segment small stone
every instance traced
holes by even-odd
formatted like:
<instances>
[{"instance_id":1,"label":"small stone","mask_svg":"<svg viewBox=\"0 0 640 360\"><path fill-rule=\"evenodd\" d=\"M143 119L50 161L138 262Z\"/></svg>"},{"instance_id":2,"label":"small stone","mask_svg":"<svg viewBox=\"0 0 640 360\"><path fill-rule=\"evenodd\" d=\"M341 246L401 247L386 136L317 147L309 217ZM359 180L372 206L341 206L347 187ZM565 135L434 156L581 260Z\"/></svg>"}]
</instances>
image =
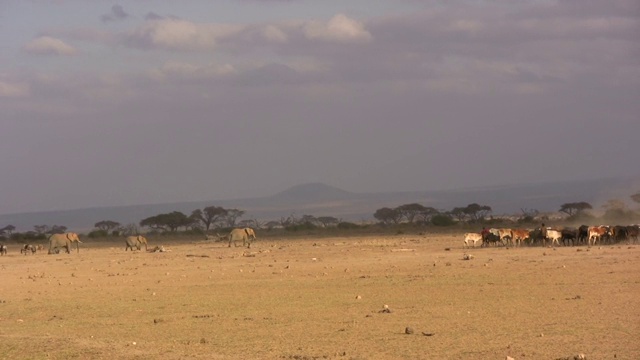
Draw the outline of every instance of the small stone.
<instances>
[{"instance_id":1,"label":"small stone","mask_svg":"<svg viewBox=\"0 0 640 360\"><path fill-rule=\"evenodd\" d=\"M506 356L505 360L515 360L513 357L507 356Z\"/></svg>"},{"instance_id":2,"label":"small stone","mask_svg":"<svg viewBox=\"0 0 640 360\"><path fill-rule=\"evenodd\" d=\"M136 342L132 342L132 345L136 345L137 343Z\"/></svg>"},{"instance_id":3,"label":"small stone","mask_svg":"<svg viewBox=\"0 0 640 360\"><path fill-rule=\"evenodd\" d=\"M359 300L363 298L359 295L357 295L356 298L356 300Z\"/></svg>"},{"instance_id":4,"label":"small stone","mask_svg":"<svg viewBox=\"0 0 640 360\"><path fill-rule=\"evenodd\" d=\"M206 344L207 342L208 341L204 338L201 338L200 341L201 344Z\"/></svg>"},{"instance_id":5,"label":"small stone","mask_svg":"<svg viewBox=\"0 0 640 360\"><path fill-rule=\"evenodd\" d=\"M405 330L405 334L413 334L414 332L414 330L410 327L406 327Z\"/></svg>"}]
</instances>

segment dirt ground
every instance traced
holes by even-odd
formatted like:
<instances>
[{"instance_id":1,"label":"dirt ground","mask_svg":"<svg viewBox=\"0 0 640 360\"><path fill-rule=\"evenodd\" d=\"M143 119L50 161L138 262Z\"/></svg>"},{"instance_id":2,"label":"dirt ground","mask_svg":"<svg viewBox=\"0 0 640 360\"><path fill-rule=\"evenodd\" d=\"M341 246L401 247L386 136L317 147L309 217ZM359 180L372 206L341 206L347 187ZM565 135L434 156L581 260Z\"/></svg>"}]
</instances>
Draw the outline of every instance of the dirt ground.
<instances>
[{"instance_id":1,"label":"dirt ground","mask_svg":"<svg viewBox=\"0 0 640 360\"><path fill-rule=\"evenodd\" d=\"M257 241L250 250L213 242L173 243L150 238L150 246L165 245L166 253L124 252L124 241L106 247L83 243L79 253L47 255L45 250L34 255L20 255L18 244L9 244L9 254L0 258L0 359L504 359L507 355L517 359L564 359L582 353L589 359L640 359L640 245L624 244L598 247L522 248L487 248L463 249L461 235L414 235ZM474 255L472 260L462 260L464 253Z\"/></svg>"}]
</instances>

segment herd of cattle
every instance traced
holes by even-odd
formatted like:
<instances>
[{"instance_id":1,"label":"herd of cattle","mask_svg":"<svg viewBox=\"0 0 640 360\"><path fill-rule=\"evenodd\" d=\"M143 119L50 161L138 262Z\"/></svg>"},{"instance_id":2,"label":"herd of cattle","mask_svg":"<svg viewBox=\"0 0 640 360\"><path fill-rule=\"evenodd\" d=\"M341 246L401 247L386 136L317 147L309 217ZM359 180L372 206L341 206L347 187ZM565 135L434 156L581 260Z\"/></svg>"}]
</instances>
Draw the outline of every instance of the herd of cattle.
<instances>
[{"instance_id":1,"label":"herd of cattle","mask_svg":"<svg viewBox=\"0 0 640 360\"><path fill-rule=\"evenodd\" d=\"M69 232L61 234L54 234L48 237L49 248L47 253L56 254L63 250L70 254L74 242L76 244L77 252L79 252L79 243L81 243L78 233ZM230 248L232 243L236 246L239 241L242 241L244 247L245 245L250 248L252 242L256 240L255 231L251 228L243 228L241 229L233 229L229 234L212 236L206 234L206 240L228 240ZM129 250L133 251L134 249L141 250L143 244L146 252L148 241L144 236L140 235L135 236L129 236L125 238L125 251ZM35 254L37 250L44 250L44 246L40 245L24 244L21 248L21 253L25 255L29 253ZM6 255L8 248L6 244L0 244L0 255Z\"/></svg>"},{"instance_id":2,"label":"herd of cattle","mask_svg":"<svg viewBox=\"0 0 640 360\"><path fill-rule=\"evenodd\" d=\"M579 227L547 227L543 224L539 228L531 230L527 229L485 228L479 233L464 233L464 247L467 248L471 246L475 247L476 243L480 242L482 247L491 245L516 246L528 245L531 246L537 245L546 246L548 242L553 246L561 244L565 246L584 245L592 246L599 242L609 244L625 241L637 242L640 231L640 225L616 226L591 226L583 225Z\"/></svg>"}]
</instances>

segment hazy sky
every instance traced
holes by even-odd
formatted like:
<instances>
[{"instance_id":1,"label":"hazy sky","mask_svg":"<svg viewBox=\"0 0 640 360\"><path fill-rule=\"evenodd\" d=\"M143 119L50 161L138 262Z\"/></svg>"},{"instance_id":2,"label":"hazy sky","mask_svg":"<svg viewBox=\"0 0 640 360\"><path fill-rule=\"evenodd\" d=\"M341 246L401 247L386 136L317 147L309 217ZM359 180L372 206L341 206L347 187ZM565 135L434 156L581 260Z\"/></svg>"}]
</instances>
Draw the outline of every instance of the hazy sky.
<instances>
[{"instance_id":1,"label":"hazy sky","mask_svg":"<svg viewBox=\"0 0 640 360\"><path fill-rule=\"evenodd\" d=\"M636 0L483 0L198 0L172 1L0 0L0 213L65 209L85 207L267 196L305 182L322 182L353 192L425 190L640 175L640 3Z\"/></svg>"}]
</instances>

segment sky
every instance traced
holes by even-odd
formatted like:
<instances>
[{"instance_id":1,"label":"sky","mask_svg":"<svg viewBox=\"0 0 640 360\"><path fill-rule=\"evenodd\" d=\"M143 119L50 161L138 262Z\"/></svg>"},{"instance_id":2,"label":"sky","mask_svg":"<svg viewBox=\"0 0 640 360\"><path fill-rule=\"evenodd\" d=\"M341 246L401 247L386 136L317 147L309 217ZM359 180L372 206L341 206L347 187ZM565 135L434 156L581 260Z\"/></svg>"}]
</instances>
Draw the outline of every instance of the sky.
<instances>
[{"instance_id":1,"label":"sky","mask_svg":"<svg viewBox=\"0 0 640 360\"><path fill-rule=\"evenodd\" d=\"M199 0L169 1L0 0L0 214L90 207L215 200L269 196L301 183L320 182L354 192L422 191L601 178L640 176L640 3L636 0L431 0Z\"/></svg>"}]
</instances>

